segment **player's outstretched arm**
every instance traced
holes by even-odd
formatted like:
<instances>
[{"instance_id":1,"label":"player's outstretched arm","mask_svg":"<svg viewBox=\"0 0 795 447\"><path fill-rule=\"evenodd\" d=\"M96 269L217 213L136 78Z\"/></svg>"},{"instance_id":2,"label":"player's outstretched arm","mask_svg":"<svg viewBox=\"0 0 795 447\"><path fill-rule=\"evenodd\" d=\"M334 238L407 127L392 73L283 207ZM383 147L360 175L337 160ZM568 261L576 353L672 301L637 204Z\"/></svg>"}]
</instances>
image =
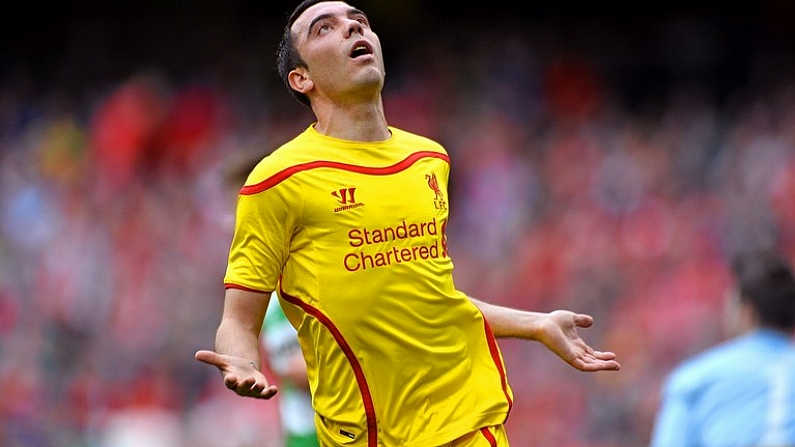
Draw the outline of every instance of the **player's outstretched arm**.
<instances>
[{"instance_id":1,"label":"player's outstretched arm","mask_svg":"<svg viewBox=\"0 0 795 447\"><path fill-rule=\"evenodd\" d=\"M578 328L589 328L593 323L593 319L590 315L580 314L565 310L558 310L548 313L531 312L499 306L472 299L483 313L496 337L505 338L518 338L539 341L562 359L578 370L585 371L619 370L621 365L616 361L616 355L611 352L596 351L581 338L578 333Z\"/></svg>"},{"instance_id":2,"label":"player's outstretched arm","mask_svg":"<svg viewBox=\"0 0 795 447\"><path fill-rule=\"evenodd\" d=\"M259 336L263 319L271 294L259 293L230 288L226 290L223 315L216 333L215 350L198 350L195 355L196 360L214 366L222 373L225 386L242 396L269 399L277 393L278 389L269 383L266 377L260 370L260 353Z\"/></svg>"}]
</instances>

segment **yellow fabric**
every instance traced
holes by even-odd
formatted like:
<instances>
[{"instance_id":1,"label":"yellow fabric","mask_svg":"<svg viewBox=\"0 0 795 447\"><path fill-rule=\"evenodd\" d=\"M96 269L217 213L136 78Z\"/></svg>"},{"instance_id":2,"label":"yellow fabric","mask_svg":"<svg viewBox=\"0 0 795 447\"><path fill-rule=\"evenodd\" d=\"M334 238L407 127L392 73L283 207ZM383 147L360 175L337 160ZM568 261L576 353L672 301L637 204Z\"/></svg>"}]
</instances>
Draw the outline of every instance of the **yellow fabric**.
<instances>
[{"instance_id":1,"label":"yellow fabric","mask_svg":"<svg viewBox=\"0 0 795 447\"><path fill-rule=\"evenodd\" d=\"M443 444L485 426L503 424L510 408L511 390L504 380L502 359L480 311L465 295L455 289L444 233L449 209L447 188L450 166L444 147L433 141L392 127L390 140L374 143L349 142L321 135L313 126L263 159L251 173L238 199L237 221L225 281L228 286L267 292L278 289L289 321L296 327L309 370L319 439L323 445L424 447Z\"/></svg>"}]
</instances>

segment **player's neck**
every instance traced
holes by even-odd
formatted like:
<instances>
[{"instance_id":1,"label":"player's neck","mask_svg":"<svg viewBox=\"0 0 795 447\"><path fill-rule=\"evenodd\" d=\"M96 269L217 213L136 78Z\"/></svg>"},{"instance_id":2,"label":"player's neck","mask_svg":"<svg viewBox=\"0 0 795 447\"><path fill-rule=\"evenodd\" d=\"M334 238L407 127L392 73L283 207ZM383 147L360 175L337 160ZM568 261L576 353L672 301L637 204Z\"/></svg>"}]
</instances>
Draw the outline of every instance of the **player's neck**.
<instances>
[{"instance_id":1,"label":"player's neck","mask_svg":"<svg viewBox=\"0 0 795 447\"><path fill-rule=\"evenodd\" d=\"M313 105L313 110L317 119L316 129L319 133L336 138L353 141L383 141L389 139L391 135L389 130L380 98L376 101L351 104L324 103L317 105Z\"/></svg>"}]
</instances>

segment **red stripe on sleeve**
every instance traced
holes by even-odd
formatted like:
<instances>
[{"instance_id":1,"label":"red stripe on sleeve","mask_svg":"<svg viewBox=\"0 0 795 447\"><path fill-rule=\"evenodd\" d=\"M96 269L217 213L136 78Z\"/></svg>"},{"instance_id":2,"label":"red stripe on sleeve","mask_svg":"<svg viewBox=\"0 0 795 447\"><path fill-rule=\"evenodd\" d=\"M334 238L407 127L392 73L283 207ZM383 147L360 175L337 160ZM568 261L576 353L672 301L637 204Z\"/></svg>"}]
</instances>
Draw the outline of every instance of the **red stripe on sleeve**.
<instances>
[{"instance_id":1,"label":"red stripe on sleeve","mask_svg":"<svg viewBox=\"0 0 795 447\"><path fill-rule=\"evenodd\" d=\"M266 294L271 293L266 291L251 288L237 284L231 283L225 283L224 286L225 289L238 289L240 290L252 292Z\"/></svg>"}]
</instances>

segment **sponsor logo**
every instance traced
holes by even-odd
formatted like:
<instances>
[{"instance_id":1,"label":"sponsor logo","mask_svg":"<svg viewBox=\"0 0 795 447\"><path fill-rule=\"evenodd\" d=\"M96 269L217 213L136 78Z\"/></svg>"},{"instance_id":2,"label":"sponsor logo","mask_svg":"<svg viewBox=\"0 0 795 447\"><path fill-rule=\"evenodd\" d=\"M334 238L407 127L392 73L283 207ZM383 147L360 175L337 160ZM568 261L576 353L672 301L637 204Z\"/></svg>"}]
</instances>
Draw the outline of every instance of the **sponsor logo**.
<instances>
[{"instance_id":1,"label":"sponsor logo","mask_svg":"<svg viewBox=\"0 0 795 447\"><path fill-rule=\"evenodd\" d=\"M353 272L412 262L434 260L448 258L446 231L446 221L439 222L434 218L428 221L412 223L403 221L393 227L377 228L354 228L348 231L348 244L355 249L343 256L343 266L348 272Z\"/></svg>"},{"instance_id":2,"label":"sponsor logo","mask_svg":"<svg viewBox=\"0 0 795 447\"><path fill-rule=\"evenodd\" d=\"M356 187L347 187L331 192L331 195L335 197L340 206L334 208L334 212L336 213L364 206L364 203L360 202L356 202L355 196L356 192Z\"/></svg>"}]
</instances>

